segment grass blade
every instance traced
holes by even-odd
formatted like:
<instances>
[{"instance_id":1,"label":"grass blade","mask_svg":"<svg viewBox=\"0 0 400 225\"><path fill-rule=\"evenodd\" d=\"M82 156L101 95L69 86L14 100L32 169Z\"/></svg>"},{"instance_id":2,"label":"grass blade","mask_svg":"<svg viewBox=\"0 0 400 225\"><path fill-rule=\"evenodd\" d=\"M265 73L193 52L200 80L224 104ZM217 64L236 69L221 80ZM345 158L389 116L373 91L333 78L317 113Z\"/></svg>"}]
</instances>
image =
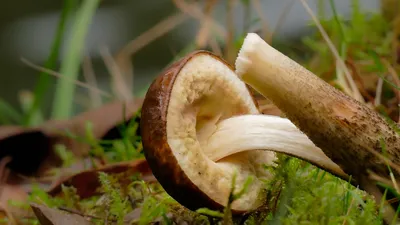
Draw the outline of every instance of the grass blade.
<instances>
[{"instance_id":1,"label":"grass blade","mask_svg":"<svg viewBox=\"0 0 400 225\"><path fill-rule=\"evenodd\" d=\"M32 107L35 97L32 92L23 90L25 91L20 91L19 95L19 99L22 110L25 115L29 113L29 111ZM37 108L31 116L30 124L28 125L34 125L32 126L38 125L44 122L43 115L39 108L38 110Z\"/></svg>"},{"instance_id":2,"label":"grass blade","mask_svg":"<svg viewBox=\"0 0 400 225\"><path fill-rule=\"evenodd\" d=\"M61 66L60 73L69 78L76 80L80 66L82 57L81 52L84 46L85 39L89 25L100 1L101 0L87 0L83 1L80 7L77 12L72 28L72 33L68 49L64 58ZM65 82L64 80L59 80L57 84L54 102L52 112L52 119L65 119L69 118L72 113L73 100L75 85L69 82Z\"/></svg>"},{"instance_id":3,"label":"grass blade","mask_svg":"<svg viewBox=\"0 0 400 225\"><path fill-rule=\"evenodd\" d=\"M15 109L8 103L2 99L0 97L0 123L5 124L20 124L20 123L22 119L22 114Z\"/></svg>"},{"instance_id":4,"label":"grass blade","mask_svg":"<svg viewBox=\"0 0 400 225\"><path fill-rule=\"evenodd\" d=\"M56 65L57 58L58 58L63 38L65 31L65 27L68 17L77 4L77 0L65 0L63 8L58 25L56 32L48 58L43 67L54 70ZM48 89L50 78L47 73L42 71L39 75L39 79L34 91L34 95L33 102L29 108L22 121L25 126L35 125L33 119L34 115L37 115L39 108L43 102L43 98L45 94Z\"/></svg>"}]
</instances>

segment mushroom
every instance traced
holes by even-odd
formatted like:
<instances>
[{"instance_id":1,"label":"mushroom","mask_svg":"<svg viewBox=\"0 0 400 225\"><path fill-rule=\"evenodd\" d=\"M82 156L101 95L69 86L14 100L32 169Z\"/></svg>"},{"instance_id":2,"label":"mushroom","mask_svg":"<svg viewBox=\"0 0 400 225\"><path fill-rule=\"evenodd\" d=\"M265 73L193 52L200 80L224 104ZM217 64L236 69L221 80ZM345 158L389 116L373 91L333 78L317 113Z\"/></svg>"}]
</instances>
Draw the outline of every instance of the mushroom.
<instances>
[{"instance_id":1,"label":"mushroom","mask_svg":"<svg viewBox=\"0 0 400 225\"><path fill-rule=\"evenodd\" d=\"M258 208L265 202L266 194L263 189L262 179L268 179L271 175L261 166L265 164L273 166L277 151L305 160L319 167L340 177L347 178L346 174L334 163L298 129L287 119L276 116L260 114L256 104L247 86L237 76L232 67L219 57L207 51L196 51L179 60L172 65L153 81L146 94L142 107L140 127L145 156L153 173L168 194L184 206L192 210L204 207L218 210L226 206L231 189L232 177L236 174L236 190L241 188L249 176L255 178L249 187L249 191L231 204L232 213L244 213Z\"/></svg>"},{"instance_id":2,"label":"mushroom","mask_svg":"<svg viewBox=\"0 0 400 225\"><path fill-rule=\"evenodd\" d=\"M380 192L368 173L372 171L376 175L390 179L390 166L394 175L398 177L400 173L399 165L400 161L400 138L397 125L392 126L376 112L330 85L291 59L270 46L255 33L250 33L246 37L236 60L236 72L240 79L270 100L302 131L330 158L336 163L359 184L361 188L375 195L379 200L382 196L377 192ZM386 148L384 153L382 142L385 144Z\"/></svg>"}]
</instances>

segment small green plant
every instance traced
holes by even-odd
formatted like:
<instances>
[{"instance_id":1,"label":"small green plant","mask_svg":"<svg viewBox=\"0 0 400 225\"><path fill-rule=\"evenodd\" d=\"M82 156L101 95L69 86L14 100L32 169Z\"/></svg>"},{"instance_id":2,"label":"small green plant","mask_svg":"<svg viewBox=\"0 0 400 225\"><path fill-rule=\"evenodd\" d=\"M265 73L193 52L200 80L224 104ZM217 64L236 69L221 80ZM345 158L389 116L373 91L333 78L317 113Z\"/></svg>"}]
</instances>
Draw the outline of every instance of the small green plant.
<instances>
[{"instance_id":1,"label":"small green plant","mask_svg":"<svg viewBox=\"0 0 400 225\"><path fill-rule=\"evenodd\" d=\"M33 185L32 190L29 196L28 203L32 202L35 203L39 204L43 204L47 206L52 208L61 206L65 204L65 203L64 199L56 197L53 197L47 194L46 191L37 185Z\"/></svg>"},{"instance_id":2,"label":"small green plant","mask_svg":"<svg viewBox=\"0 0 400 225\"><path fill-rule=\"evenodd\" d=\"M123 224L124 215L128 213L131 208L129 204L128 200L125 196L121 195L121 191L116 180L114 180L112 176L107 175L106 173L100 172L99 175L99 179L101 183L103 191L105 197L105 201L104 199L106 209L109 213L108 216L111 220L115 220L119 225Z\"/></svg>"}]
</instances>

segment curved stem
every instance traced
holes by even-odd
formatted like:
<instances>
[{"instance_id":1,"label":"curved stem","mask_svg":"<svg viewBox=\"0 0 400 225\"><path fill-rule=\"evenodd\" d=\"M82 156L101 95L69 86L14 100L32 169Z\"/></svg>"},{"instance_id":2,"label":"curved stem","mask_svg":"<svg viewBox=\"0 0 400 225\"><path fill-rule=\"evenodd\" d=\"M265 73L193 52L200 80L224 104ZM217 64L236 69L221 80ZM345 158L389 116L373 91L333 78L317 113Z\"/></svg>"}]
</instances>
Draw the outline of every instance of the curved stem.
<instances>
[{"instance_id":1,"label":"curved stem","mask_svg":"<svg viewBox=\"0 0 400 225\"><path fill-rule=\"evenodd\" d=\"M315 146L308 137L304 134L293 124L287 119L275 116L265 115L244 115L234 117L224 120L217 124L216 130L208 139L204 145L203 151L211 160L216 161L230 155L240 152L252 150L264 150L284 153L306 161L339 177L347 179L348 175L344 173L342 169L323 153L322 150Z\"/></svg>"}]
</instances>

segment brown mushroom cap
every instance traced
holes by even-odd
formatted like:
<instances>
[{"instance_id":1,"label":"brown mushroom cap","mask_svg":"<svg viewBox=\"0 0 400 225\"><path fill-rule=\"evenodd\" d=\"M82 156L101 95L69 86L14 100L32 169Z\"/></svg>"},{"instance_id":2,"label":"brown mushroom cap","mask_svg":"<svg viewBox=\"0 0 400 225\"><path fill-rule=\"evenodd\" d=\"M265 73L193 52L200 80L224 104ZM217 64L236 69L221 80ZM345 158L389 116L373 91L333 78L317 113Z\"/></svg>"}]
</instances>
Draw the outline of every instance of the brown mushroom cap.
<instances>
[{"instance_id":1,"label":"brown mushroom cap","mask_svg":"<svg viewBox=\"0 0 400 225\"><path fill-rule=\"evenodd\" d=\"M275 157L274 152L257 150L240 152L223 158L215 162L208 158L203 151L203 144L212 133L217 122L234 116L248 114L259 114L258 109L247 87L236 75L234 71L227 63L217 56L205 51L198 51L188 55L172 65L153 82L148 90L142 107L141 126L142 140L146 158L155 176L166 191L181 204L192 210L204 207L211 209L221 209L227 204L232 182L232 176L236 172L237 176L235 190L240 190L249 176L253 176L257 178L266 178L270 175L260 165L271 164ZM231 208L234 213L246 212L258 208L264 201L263 183L258 179L253 179L246 194L234 202Z\"/></svg>"}]
</instances>

